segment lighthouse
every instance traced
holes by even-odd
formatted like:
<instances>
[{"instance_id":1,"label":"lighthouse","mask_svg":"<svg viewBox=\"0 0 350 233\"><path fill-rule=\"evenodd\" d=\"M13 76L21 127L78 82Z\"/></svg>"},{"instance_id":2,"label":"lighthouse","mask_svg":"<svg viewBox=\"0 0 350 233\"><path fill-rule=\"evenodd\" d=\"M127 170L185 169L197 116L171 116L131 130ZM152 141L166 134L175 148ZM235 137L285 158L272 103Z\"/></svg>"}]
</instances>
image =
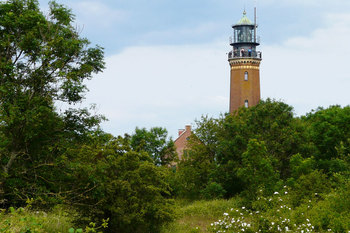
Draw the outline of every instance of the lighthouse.
<instances>
[{"instance_id":1,"label":"lighthouse","mask_svg":"<svg viewBox=\"0 0 350 233\"><path fill-rule=\"evenodd\" d=\"M250 107L258 104L260 100L260 65L262 58L262 53L256 50L260 43L260 39L257 35L256 12L255 9L254 20L254 24L247 16L246 11L243 12L243 17L238 22L238 23L232 26L233 30L233 37L230 38L230 45L232 46L232 50L228 54L228 59L230 66L230 96L229 111L232 115L239 107Z\"/></svg>"}]
</instances>

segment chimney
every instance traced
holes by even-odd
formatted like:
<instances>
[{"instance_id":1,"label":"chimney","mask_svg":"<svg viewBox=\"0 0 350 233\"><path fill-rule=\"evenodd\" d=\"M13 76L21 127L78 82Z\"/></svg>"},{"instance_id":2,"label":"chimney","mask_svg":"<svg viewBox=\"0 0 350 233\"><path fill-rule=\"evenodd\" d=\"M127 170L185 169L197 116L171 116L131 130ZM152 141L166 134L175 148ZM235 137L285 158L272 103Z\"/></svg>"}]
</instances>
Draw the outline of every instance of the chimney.
<instances>
[{"instance_id":1,"label":"chimney","mask_svg":"<svg viewBox=\"0 0 350 233\"><path fill-rule=\"evenodd\" d=\"M186 130L184 129L179 129L178 132L178 136L179 136Z\"/></svg>"},{"instance_id":2,"label":"chimney","mask_svg":"<svg viewBox=\"0 0 350 233\"><path fill-rule=\"evenodd\" d=\"M191 131L191 125L186 125L185 127L186 131L192 132Z\"/></svg>"}]
</instances>

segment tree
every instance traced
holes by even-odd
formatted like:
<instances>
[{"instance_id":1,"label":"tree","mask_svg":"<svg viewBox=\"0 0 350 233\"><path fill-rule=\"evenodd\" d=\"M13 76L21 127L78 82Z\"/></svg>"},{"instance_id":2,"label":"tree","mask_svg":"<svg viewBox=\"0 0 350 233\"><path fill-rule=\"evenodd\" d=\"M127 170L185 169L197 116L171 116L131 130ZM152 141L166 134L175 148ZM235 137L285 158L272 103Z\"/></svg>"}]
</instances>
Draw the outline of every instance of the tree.
<instances>
[{"instance_id":1,"label":"tree","mask_svg":"<svg viewBox=\"0 0 350 233\"><path fill-rule=\"evenodd\" d=\"M176 181L174 187L175 193L183 198L195 199L200 197L201 194L207 198L214 198L226 192L218 187L221 185L214 183L218 176L215 172L216 166L215 160L216 156L216 148L218 141L216 135L218 131L218 120L207 116L202 116L200 120L197 120L194 132L190 137L187 146L186 155L177 165L177 171L175 175L175 179ZM213 189L219 190L219 192L213 193Z\"/></svg>"},{"instance_id":2,"label":"tree","mask_svg":"<svg viewBox=\"0 0 350 233\"><path fill-rule=\"evenodd\" d=\"M217 161L219 165L220 172L223 176L221 183L228 193L233 194L241 191L242 186L241 181L237 176L237 169L242 167L243 159L242 155L247 151L250 140L255 139L259 141L264 141L268 156L272 164L273 168L279 172L282 179L289 177L290 173L289 161L292 155L299 153L308 156L310 152L309 147L309 140L305 132L305 124L297 118L293 118L293 107L281 102L268 99L265 101L261 100L258 105L248 108L240 108L236 114L225 116L221 121L217 135L218 139L217 151Z\"/></svg>"},{"instance_id":3,"label":"tree","mask_svg":"<svg viewBox=\"0 0 350 233\"><path fill-rule=\"evenodd\" d=\"M272 180L275 180L275 174L271 172L275 170L280 178L285 179L290 176L290 158L295 154L299 153L306 157L310 156L312 151L312 147L308 136L305 131L307 123L293 116L292 107L282 102L267 99L266 101L262 101L256 106L248 108L241 108L234 115L228 114L215 119L204 117L197 123L197 127L194 134L189 141L188 160L179 163L177 176L180 180L178 190L187 190L194 187L195 192L191 191L191 196L196 196L202 190L207 188L210 189L210 182L215 186L219 185L223 188L226 197L230 197L245 190L253 194L256 191L247 189L254 187L249 185L249 178L253 181L255 176L259 184L266 185L271 189L271 185L262 180L265 175L263 171L265 169L273 175ZM245 177L244 173L251 174ZM254 148L260 148L260 151Z\"/></svg>"},{"instance_id":4,"label":"tree","mask_svg":"<svg viewBox=\"0 0 350 233\"><path fill-rule=\"evenodd\" d=\"M101 71L104 67L102 47L90 47L87 39L79 37L78 31L73 25L74 16L69 9L52 1L49 5L49 12L47 17L42 13L36 0L9 0L0 2L0 142L0 162L2 168L0 182L2 195L1 199L27 198L38 193L50 192L58 189L56 181L61 178L60 173L55 174L53 169L60 170L58 161L59 157L68 145L76 141L83 140L84 136L97 127L103 117L91 115L87 109L75 109L71 108L61 113L55 108L55 103L60 102L66 103L70 106L83 100L84 94L87 90L84 81L91 78L93 74Z\"/></svg>"},{"instance_id":5,"label":"tree","mask_svg":"<svg viewBox=\"0 0 350 233\"><path fill-rule=\"evenodd\" d=\"M67 153L76 155L71 162L70 169L71 179L75 180L72 190L77 190L86 187L84 193L80 196L78 200L72 200L83 212L85 216L110 219L108 231L113 232L158 232L161 225L174 219L174 204L171 196L169 184L166 182L167 168L162 166L156 166L153 162L152 158L144 151L136 152L131 149L129 136L115 138L108 135L96 135L91 137L93 142L77 148L73 148ZM72 199L76 196L72 194Z\"/></svg>"},{"instance_id":6,"label":"tree","mask_svg":"<svg viewBox=\"0 0 350 233\"><path fill-rule=\"evenodd\" d=\"M255 139L251 139L248 144L247 151L242 154L242 167L238 168L237 172L237 176L243 181L244 186L244 193L246 197L250 200L254 200L256 197L259 189L264 190L268 194L272 194L276 187L276 183L277 183L279 179L279 175L274 169L271 162L269 157L267 153L267 149L264 142L260 142Z\"/></svg>"},{"instance_id":7,"label":"tree","mask_svg":"<svg viewBox=\"0 0 350 233\"><path fill-rule=\"evenodd\" d=\"M133 150L138 151L142 151L146 152L151 156L153 160L156 165L166 165L173 161L176 153L174 143L171 138L169 141L167 138L168 131L164 128L158 127L154 127L149 130L145 128L140 129L138 128L135 129L135 133L131 137L131 146Z\"/></svg>"},{"instance_id":8,"label":"tree","mask_svg":"<svg viewBox=\"0 0 350 233\"><path fill-rule=\"evenodd\" d=\"M349 168L344 164L349 162L348 155L350 152L350 106L345 107L335 106L331 106L327 109L319 108L315 111L308 114L304 117L305 122L309 124L309 131L312 141L316 147L315 158L320 169L327 171L336 172L347 170Z\"/></svg>"}]
</instances>

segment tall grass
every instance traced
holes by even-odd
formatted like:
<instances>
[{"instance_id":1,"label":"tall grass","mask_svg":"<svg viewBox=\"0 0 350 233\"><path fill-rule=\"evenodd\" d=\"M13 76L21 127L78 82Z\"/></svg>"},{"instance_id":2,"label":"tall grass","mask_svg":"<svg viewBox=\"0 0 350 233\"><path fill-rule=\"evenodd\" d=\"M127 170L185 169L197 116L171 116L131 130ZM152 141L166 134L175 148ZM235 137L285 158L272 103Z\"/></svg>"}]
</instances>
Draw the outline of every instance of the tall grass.
<instances>
[{"instance_id":1,"label":"tall grass","mask_svg":"<svg viewBox=\"0 0 350 233\"><path fill-rule=\"evenodd\" d=\"M9 210L2 210L0 214L0 232L13 233L21 232L44 233L49 233L59 232L64 233L68 232L73 225L72 221L75 217L73 212L67 212L61 207L56 208L48 212L42 211L30 210L26 208L21 208L15 209L11 207Z\"/></svg>"},{"instance_id":2,"label":"tall grass","mask_svg":"<svg viewBox=\"0 0 350 233\"><path fill-rule=\"evenodd\" d=\"M234 198L233 199L225 200L221 199L208 201L203 200L191 202L184 200L176 200L176 211L177 219L173 222L164 226L163 227L161 233L187 233L202 232L206 232L209 225L218 218L222 216L222 213L228 210L233 207L240 206L241 198Z\"/></svg>"}]
</instances>

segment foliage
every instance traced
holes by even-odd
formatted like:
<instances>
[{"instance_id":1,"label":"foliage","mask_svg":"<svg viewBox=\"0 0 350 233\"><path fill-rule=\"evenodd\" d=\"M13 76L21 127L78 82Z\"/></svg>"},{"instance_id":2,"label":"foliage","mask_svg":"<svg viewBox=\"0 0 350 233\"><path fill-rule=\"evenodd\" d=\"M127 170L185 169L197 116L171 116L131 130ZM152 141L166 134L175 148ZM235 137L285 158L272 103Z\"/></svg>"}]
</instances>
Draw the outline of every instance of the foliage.
<instances>
[{"instance_id":1,"label":"foliage","mask_svg":"<svg viewBox=\"0 0 350 233\"><path fill-rule=\"evenodd\" d=\"M301 175L295 182L290 182L293 188L291 192L291 203L293 206L297 206L308 201L308 200L314 196L314 193L322 194L326 194L330 192L331 190L331 182L324 173L318 170L315 170L310 173L305 175Z\"/></svg>"},{"instance_id":2,"label":"foliage","mask_svg":"<svg viewBox=\"0 0 350 233\"><path fill-rule=\"evenodd\" d=\"M205 188L206 189L201 190L201 196L205 198L206 199L216 199L223 198L226 192L222 187L221 185L215 182L209 182Z\"/></svg>"},{"instance_id":3,"label":"foliage","mask_svg":"<svg viewBox=\"0 0 350 233\"><path fill-rule=\"evenodd\" d=\"M245 187L243 193L249 201L254 200L259 189L264 189L266 192L271 194L276 187L275 186L279 179L279 174L274 171L272 164L269 157L268 158L267 150L264 142L259 142L255 139L249 140L247 151L242 154L242 167L238 168L237 173L238 178L242 180Z\"/></svg>"},{"instance_id":4,"label":"foliage","mask_svg":"<svg viewBox=\"0 0 350 233\"><path fill-rule=\"evenodd\" d=\"M309 129L311 137L317 149L315 156L319 168L331 172L337 172L350 169L346 165L349 161L348 155L350 154L350 106L342 108L339 106L331 106L326 109L320 108L306 115L305 119L310 125Z\"/></svg>"},{"instance_id":5,"label":"foliage","mask_svg":"<svg viewBox=\"0 0 350 233\"><path fill-rule=\"evenodd\" d=\"M62 155L65 150L76 143L85 140L85 136L96 129L103 117L91 115L88 109L75 109L71 108L61 113L55 108L55 102L74 104L82 101L86 89L84 81L91 78L93 74L99 72L104 68L103 51L99 46L89 48L89 40L79 37L78 31L73 24L74 16L71 11L53 1L49 5L49 12L46 17L40 10L37 0L10 0L0 2L0 139L0 163L1 167L0 178L0 198L2 203L23 204L28 197L39 196L43 199L43 203L52 203L59 202L56 194L67 192L66 184L62 183L64 179L64 159Z\"/></svg>"},{"instance_id":6,"label":"foliage","mask_svg":"<svg viewBox=\"0 0 350 233\"><path fill-rule=\"evenodd\" d=\"M85 83L104 68L102 47L90 47L88 40L79 36L78 30L74 25L74 16L70 10L54 1L49 3L49 11L46 17L40 10L37 0L9 0L0 2L0 202L10 213L0 213L2 231L45 232L45 213L32 216L26 209L9 206L22 206L28 198L35 208L48 209L63 202L77 208L83 216L74 216L80 221L88 224L87 228L73 228L69 219L61 231L76 232L93 232L110 224L109 232L159 232L164 224L169 224L175 217L173 196L189 199L215 199L239 195L246 207L226 212L224 219L213 224L211 231L236 231L240 230L268 232L291 231L325 231L344 232L349 230L350 215L349 210L350 128L350 107L332 106L326 109L320 108L302 117L295 117L292 107L282 102L268 99L251 108L241 108L233 114L222 115L217 119L204 116L196 122L194 133L190 138L184 159L177 162L176 171L169 168L176 155L173 141L168 138L166 129L160 127L135 129L135 134L116 137L102 131L98 126L105 117L92 114L93 106L89 109L81 109L73 106L82 101L87 90ZM198 232L204 227L189 224L190 232ZM194 211L191 219L201 221L203 216ZM68 108L63 111L54 107L61 103ZM108 219L99 226L94 223L102 219ZM182 218L191 207L178 214ZM280 188L284 181L290 188Z\"/></svg>"},{"instance_id":7,"label":"foliage","mask_svg":"<svg viewBox=\"0 0 350 233\"><path fill-rule=\"evenodd\" d=\"M211 224L209 228L210 232L299 232L347 232L350 228L349 222L350 218L350 214L348 206L349 202L346 201L347 205L338 210L332 205L336 205L335 200L340 200L341 196L335 192L327 195L323 198L320 194L316 193L305 203L297 207L293 207L290 202L290 192L292 189L285 186L280 192L276 192L271 196L259 196L257 201L253 203L253 208L249 209L245 207L237 208L231 208L231 210L224 213L220 219Z\"/></svg>"},{"instance_id":8,"label":"foliage","mask_svg":"<svg viewBox=\"0 0 350 233\"><path fill-rule=\"evenodd\" d=\"M46 17L41 13L37 0L11 0L0 2L0 160L1 165L0 180L0 197L4 205L21 205L29 198L34 198L32 204L37 208L47 208L58 203L68 204L79 209L85 216L79 219L82 223L110 218L109 223L114 232L156 232L163 223L173 219L173 205L170 195L170 188L165 181L166 168L154 165L165 164L174 156L173 141L166 141L167 131L161 128L152 128L150 132L137 129L135 135L115 138L99 129L99 123L105 118L90 114L91 109L73 108L73 105L82 101L87 90L84 82L104 68L102 47L89 47L89 41L79 36L78 30L74 25L74 16L69 9L53 1L49 3L49 11ZM55 103L63 103L68 109L62 112L55 107ZM94 231L98 228L92 222L84 231ZM71 228L70 231L79 232L82 230Z\"/></svg>"},{"instance_id":9,"label":"foliage","mask_svg":"<svg viewBox=\"0 0 350 233\"><path fill-rule=\"evenodd\" d=\"M210 186L209 181L212 174L215 169L214 165L206 155L208 154L197 153L197 151L191 150L189 154L189 158L179 161L177 165L177 169L175 175L174 174L173 188L176 195L183 198L195 199L201 196L201 191L207 188ZM221 194L225 193L221 186L222 191Z\"/></svg>"},{"instance_id":10,"label":"foliage","mask_svg":"<svg viewBox=\"0 0 350 233\"><path fill-rule=\"evenodd\" d=\"M92 222L87 227L83 228L73 228L72 217L75 218L76 213L75 215L73 211L68 212L64 209L68 209L68 207L58 206L53 210L49 212L42 211L36 210L31 210L29 205L24 208L17 208L11 207L7 210L2 210L0 214L0 232L11 233L20 232L45 233L58 232L75 233L96 232L100 229L108 227L108 220L103 220L103 222L100 226Z\"/></svg>"},{"instance_id":11,"label":"foliage","mask_svg":"<svg viewBox=\"0 0 350 233\"><path fill-rule=\"evenodd\" d=\"M220 171L224 176L221 182L225 184L224 187L228 193L233 194L242 191L239 185L241 181L237 176L237 171L242 165L242 155L247 151L249 140L254 139L264 142L269 159L274 170L278 171L283 179L289 176L290 171L289 166L289 160L291 156L297 153L307 153L304 148L307 148L307 136L304 132L304 127L303 123L293 116L292 107L284 103L267 99L266 101L262 101L257 105L248 109L242 108L236 113L232 115L228 115L221 120L221 127L218 133L218 143L217 162L220 166Z\"/></svg>"},{"instance_id":12,"label":"foliage","mask_svg":"<svg viewBox=\"0 0 350 233\"><path fill-rule=\"evenodd\" d=\"M167 129L159 127L154 127L149 130L145 128L140 129L138 128L135 129L135 133L131 137L131 146L133 150L138 151L142 151L146 152L151 156L154 161L155 165L169 165L175 158L175 153L176 155L174 143L171 139L167 141Z\"/></svg>"},{"instance_id":13,"label":"foliage","mask_svg":"<svg viewBox=\"0 0 350 233\"><path fill-rule=\"evenodd\" d=\"M177 181L174 189L179 191L177 195L190 198L199 198L210 182L215 182L222 187L226 198L242 192L252 198L259 185L263 186L271 192L279 178L286 179L291 176L290 159L295 154L300 153L307 157L312 155L313 148L305 129L307 124L300 119L293 117L292 107L284 103L268 99L248 109L243 108L234 114L222 116L218 119L203 117L196 122L197 126L189 142L188 159L179 162L176 177Z\"/></svg>"},{"instance_id":14,"label":"foliage","mask_svg":"<svg viewBox=\"0 0 350 233\"><path fill-rule=\"evenodd\" d=\"M77 155L71 165L73 177L76 181L75 188L77 188L88 185L88 190L80 200L80 208L86 216L99 219L104 218L109 218L110 229L119 232L157 232L162 224L171 221L174 217L173 213L174 209L173 201L171 198L170 188L166 180L167 170L168 168L155 165L151 157L145 152L136 152L131 149L129 136L115 138L106 136L103 141L99 136L95 140L95 144L85 145L80 148L72 149L69 153Z\"/></svg>"},{"instance_id":15,"label":"foliage","mask_svg":"<svg viewBox=\"0 0 350 233\"><path fill-rule=\"evenodd\" d=\"M315 226L319 229L331 229L335 232L348 232L350 228L350 181L348 176L337 175L340 179L336 189L326 195L324 195L324 199L319 202L312 210L310 214L315 223Z\"/></svg>"},{"instance_id":16,"label":"foliage","mask_svg":"<svg viewBox=\"0 0 350 233\"><path fill-rule=\"evenodd\" d=\"M293 178L297 178L301 176L302 175L306 175L310 173L314 170L316 169L316 163L314 157L310 157L305 159L298 153L298 154L292 156L290 160L291 177Z\"/></svg>"},{"instance_id":17,"label":"foliage","mask_svg":"<svg viewBox=\"0 0 350 233\"><path fill-rule=\"evenodd\" d=\"M202 116L200 120L195 120L196 126L194 132L190 141L189 140L189 145L191 148L191 155L192 157L194 152L195 154L204 153L208 159L211 163L216 157L218 140L218 133L220 125L220 120L206 116Z\"/></svg>"}]
</instances>

